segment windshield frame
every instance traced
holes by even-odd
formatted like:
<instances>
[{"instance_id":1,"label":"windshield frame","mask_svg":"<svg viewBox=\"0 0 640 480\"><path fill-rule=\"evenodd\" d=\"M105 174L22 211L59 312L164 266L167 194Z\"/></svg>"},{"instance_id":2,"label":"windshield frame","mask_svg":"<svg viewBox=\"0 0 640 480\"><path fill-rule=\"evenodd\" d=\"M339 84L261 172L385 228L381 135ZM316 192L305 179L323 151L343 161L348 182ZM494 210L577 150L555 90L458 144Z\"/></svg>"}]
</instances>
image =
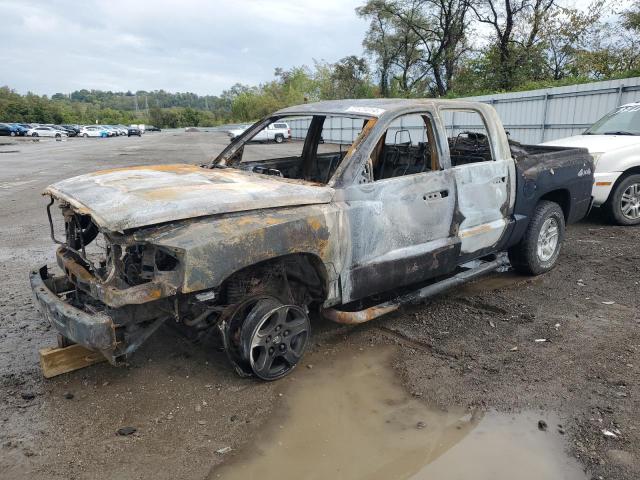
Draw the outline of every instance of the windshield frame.
<instances>
[{"instance_id":1,"label":"windshield frame","mask_svg":"<svg viewBox=\"0 0 640 480\"><path fill-rule=\"evenodd\" d=\"M238 168L235 163L229 163L238 152L256 135L261 131L271 125L278 122L287 123L291 129L290 123L286 119L295 119L303 117L339 117L363 120L363 128L353 140L340 164L327 183L319 183L302 179L292 179L282 178L285 180L291 180L317 186L328 186L333 187L337 179L342 173L350 162L353 154L369 134L372 127L378 119L373 116L355 115L351 113L335 112L314 112L312 113L291 113L280 115L274 115L263 118L252 125L239 135L216 157L207 164L202 165L202 167L211 169L216 168ZM309 131L303 141L308 142ZM366 123L368 128L364 128Z\"/></svg>"}]
</instances>

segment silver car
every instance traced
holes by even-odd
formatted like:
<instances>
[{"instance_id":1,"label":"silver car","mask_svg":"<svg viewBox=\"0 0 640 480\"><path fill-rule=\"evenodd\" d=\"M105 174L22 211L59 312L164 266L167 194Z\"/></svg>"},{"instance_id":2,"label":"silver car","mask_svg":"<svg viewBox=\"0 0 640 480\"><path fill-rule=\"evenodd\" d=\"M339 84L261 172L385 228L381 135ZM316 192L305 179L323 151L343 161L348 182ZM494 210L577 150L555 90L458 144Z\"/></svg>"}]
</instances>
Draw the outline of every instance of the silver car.
<instances>
[{"instance_id":1,"label":"silver car","mask_svg":"<svg viewBox=\"0 0 640 480\"><path fill-rule=\"evenodd\" d=\"M67 133L50 126L38 126L28 130L26 135L36 137L42 136L43 137L53 137L57 138L68 137Z\"/></svg>"}]
</instances>

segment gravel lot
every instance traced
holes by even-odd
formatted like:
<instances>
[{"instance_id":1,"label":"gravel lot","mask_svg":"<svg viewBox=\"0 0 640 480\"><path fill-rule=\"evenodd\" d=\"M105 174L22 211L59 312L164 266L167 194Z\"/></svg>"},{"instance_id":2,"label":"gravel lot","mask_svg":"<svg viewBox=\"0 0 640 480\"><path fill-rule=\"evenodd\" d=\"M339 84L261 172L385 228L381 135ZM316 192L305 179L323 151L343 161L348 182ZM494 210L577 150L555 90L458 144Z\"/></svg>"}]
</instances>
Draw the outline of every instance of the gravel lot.
<instances>
[{"instance_id":1,"label":"gravel lot","mask_svg":"<svg viewBox=\"0 0 640 480\"><path fill-rule=\"evenodd\" d=\"M50 380L41 378L37 349L55 344L55 336L32 305L27 273L35 265L53 261L54 248L49 237L42 188L56 180L104 168L153 163L203 163L229 142L222 133L161 133L129 138L0 143L0 260L4 277L0 285L0 474L3 479L204 478L227 457L215 451L228 446L240 451L287 398L279 395L309 371L301 368L285 380L269 384L236 377L215 339L196 346L167 328L161 329L135 354L128 368L98 365ZM593 478L640 479L640 313L640 254L637 228L610 227L595 211L586 221L570 227L558 268L539 278L518 277L511 273L497 274L457 290L424 305L408 308L358 327L340 327L317 318L311 355L330 355L371 345L397 345L393 367L410 393L428 403L444 407L479 407L501 411L540 410L554 412L562 419L569 450ZM116 430L129 425L138 429L132 436L116 436ZM604 436L603 429L616 433L616 438Z\"/></svg>"}]
</instances>

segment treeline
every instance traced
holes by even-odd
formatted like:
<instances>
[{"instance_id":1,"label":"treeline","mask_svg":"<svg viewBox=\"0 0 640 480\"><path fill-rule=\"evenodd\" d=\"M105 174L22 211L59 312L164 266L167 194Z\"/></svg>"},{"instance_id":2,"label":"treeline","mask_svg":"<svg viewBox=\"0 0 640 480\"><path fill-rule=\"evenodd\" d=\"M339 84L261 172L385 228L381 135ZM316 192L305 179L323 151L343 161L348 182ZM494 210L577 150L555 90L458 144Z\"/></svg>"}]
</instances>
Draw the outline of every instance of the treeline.
<instances>
[{"instance_id":1,"label":"treeline","mask_svg":"<svg viewBox=\"0 0 640 480\"><path fill-rule=\"evenodd\" d=\"M636 0L629 9L619 12L613 11L611 0L595 0L584 10L562 6L558 0L369 0L355 11L370 22L363 44L366 55L371 59L381 96L456 96L521 89L570 81L589 81L609 78L640 70L640 0Z\"/></svg>"},{"instance_id":2,"label":"treeline","mask_svg":"<svg viewBox=\"0 0 640 480\"><path fill-rule=\"evenodd\" d=\"M276 68L274 79L258 86L234 85L219 96L157 91L120 92L84 90L50 96L21 95L6 87L0 88L0 121L17 122L104 124L149 123L161 127L208 126L225 123L252 121L288 105L328 99L381 97L456 97L536 88L640 75L640 0L635 0L631 7L622 11L612 11L611 2L595 0L586 10L563 6L558 0L369 0L356 10L356 14L370 23L363 42L363 54L348 56L334 63L320 62L287 70Z\"/></svg>"},{"instance_id":3,"label":"treeline","mask_svg":"<svg viewBox=\"0 0 640 480\"><path fill-rule=\"evenodd\" d=\"M224 100L219 97L203 97L192 93L142 92L136 94L87 90L76 91L68 95L58 93L50 97L31 94L21 95L5 86L0 88L0 122L13 122L67 124L120 124L143 123L152 124L162 127L177 127L199 125L214 125L231 120L231 98ZM207 108L209 98L218 99L218 103L212 103L212 107ZM136 96L141 104L136 109ZM188 98L193 100L193 106L188 105ZM151 99L158 98L158 102L151 103Z\"/></svg>"},{"instance_id":4,"label":"treeline","mask_svg":"<svg viewBox=\"0 0 640 480\"><path fill-rule=\"evenodd\" d=\"M355 11L370 23L363 42L364 57L348 56L335 63L316 62L314 66L294 68L288 71L276 68L274 80L256 87L236 87L231 105L231 118L241 121L249 121L291 104L328 99L376 97L456 97L541 88L640 75L640 0L624 11L614 13L606 0L596 0L584 10L562 6L555 0L369 0Z\"/></svg>"}]
</instances>

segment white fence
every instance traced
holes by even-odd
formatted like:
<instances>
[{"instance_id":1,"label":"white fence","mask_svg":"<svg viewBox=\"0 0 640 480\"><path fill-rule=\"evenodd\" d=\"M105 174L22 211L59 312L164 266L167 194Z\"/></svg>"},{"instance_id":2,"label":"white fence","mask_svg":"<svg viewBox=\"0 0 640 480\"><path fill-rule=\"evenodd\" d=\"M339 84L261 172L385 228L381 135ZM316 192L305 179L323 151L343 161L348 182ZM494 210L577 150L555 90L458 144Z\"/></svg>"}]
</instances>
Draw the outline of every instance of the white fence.
<instances>
[{"instance_id":1,"label":"white fence","mask_svg":"<svg viewBox=\"0 0 640 480\"><path fill-rule=\"evenodd\" d=\"M640 101L640 77L528 91L471 97L465 99L484 102L492 105L497 111L511 138L522 143L535 144L580 133L597 120L618 106L627 103ZM338 118L332 118L325 122L323 137L327 141L339 143L351 143L362 127L362 121ZM305 138L310 119L304 118L289 120L293 138ZM423 141L422 125L410 119L399 127L412 132L412 140ZM477 127L477 125L467 125L465 115L461 114L453 116L453 131L460 131Z\"/></svg>"}]
</instances>

